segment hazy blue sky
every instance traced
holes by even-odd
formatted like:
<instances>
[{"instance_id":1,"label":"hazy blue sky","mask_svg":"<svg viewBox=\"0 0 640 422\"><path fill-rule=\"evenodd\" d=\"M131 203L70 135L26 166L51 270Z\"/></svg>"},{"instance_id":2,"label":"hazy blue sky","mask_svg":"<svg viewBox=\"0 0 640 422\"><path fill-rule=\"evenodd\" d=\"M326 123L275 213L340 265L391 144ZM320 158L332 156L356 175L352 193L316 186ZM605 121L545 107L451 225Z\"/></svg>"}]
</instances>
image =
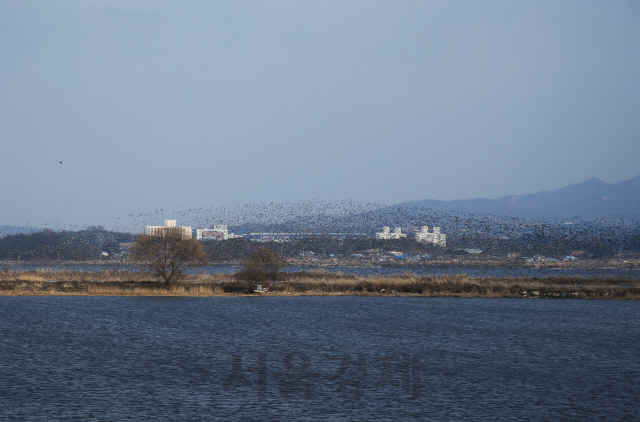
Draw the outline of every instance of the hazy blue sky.
<instances>
[{"instance_id":1,"label":"hazy blue sky","mask_svg":"<svg viewBox=\"0 0 640 422\"><path fill-rule=\"evenodd\" d=\"M155 1L62 0L56 1L0 0L0 224L60 225L112 223L119 214L237 204L255 201L342 200L371 201L390 204L421 199L464 199L551 190L594 177L614 183L640 175L640 1L348 1Z\"/></svg>"}]
</instances>

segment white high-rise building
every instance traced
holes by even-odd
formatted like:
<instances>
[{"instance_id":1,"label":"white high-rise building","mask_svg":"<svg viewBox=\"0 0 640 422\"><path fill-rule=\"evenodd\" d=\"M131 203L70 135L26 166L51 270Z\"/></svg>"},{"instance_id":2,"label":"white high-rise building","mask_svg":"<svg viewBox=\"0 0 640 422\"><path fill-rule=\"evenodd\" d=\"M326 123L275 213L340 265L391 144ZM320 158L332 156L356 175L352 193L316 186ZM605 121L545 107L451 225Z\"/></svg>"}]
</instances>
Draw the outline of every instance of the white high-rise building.
<instances>
[{"instance_id":1,"label":"white high-rise building","mask_svg":"<svg viewBox=\"0 0 640 422\"><path fill-rule=\"evenodd\" d=\"M214 225L212 230L208 228L202 229L196 229L196 240L225 240L235 238L240 238L244 236L240 235L236 235L228 231L227 225L219 225Z\"/></svg>"},{"instance_id":2,"label":"white high-rise building","mask_svg":"<svg viewBox=\"0 0 640 422\"><path fill-rule=\"evenodd\" d=\"M421 231L417 232L416 231L415 240L422 243L429 243L441 246L442 248L446 247L446 234L440 232L440 227L433 227L433 232L429 232L429 226L422 226Z\"/></svg>"},{"instance_id":3,"label":"white high-rise building","mask_svg":"<svg viewBox=\"0 0 640 422\"><path fill-rule=\"evenodd\" d=\"M390 227L389 226L385 226L384 228L383 226L383 231L379 233L376 233L376 239L384 240L395 239L405 238L408 236L405 234L401 233L401 229L400 227L396 227L393 232L390 231Z\"/></svg>"},{"instance_id":4,"label":"white high-rise building","mask_svg":"<svg viewBox=\"0 0 640 422\"><path fill-rule=\"evenodd\" d=\"M168 230L179 230L185 238L192 238L192 226L177 226L176 220L164 220L164 226L145 226L145 235L155 235L161 231Z\"/></svg>"}]
</instances>

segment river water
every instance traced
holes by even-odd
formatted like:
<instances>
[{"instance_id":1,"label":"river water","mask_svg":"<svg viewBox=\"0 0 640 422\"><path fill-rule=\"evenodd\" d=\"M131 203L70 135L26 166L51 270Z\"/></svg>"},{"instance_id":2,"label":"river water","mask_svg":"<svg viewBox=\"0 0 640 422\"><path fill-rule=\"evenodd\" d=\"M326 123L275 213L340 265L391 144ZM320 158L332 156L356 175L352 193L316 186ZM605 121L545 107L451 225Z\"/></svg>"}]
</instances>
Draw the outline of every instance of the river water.
<instances>
[{"instance_id":1,"label":"river water","mask_svg":"<svg viewBox=\"0 0 640 422\"><path fill-rule=\"evenodd\" d=\"M199 421L232 420L275 421L323 420L339 421L408 420L435 421L640 420L640 323L640 302L572 300L563 301L466 298L282 297L151 298L147 297L0 297L0 421Z\"/></svg>"}]
</instances>

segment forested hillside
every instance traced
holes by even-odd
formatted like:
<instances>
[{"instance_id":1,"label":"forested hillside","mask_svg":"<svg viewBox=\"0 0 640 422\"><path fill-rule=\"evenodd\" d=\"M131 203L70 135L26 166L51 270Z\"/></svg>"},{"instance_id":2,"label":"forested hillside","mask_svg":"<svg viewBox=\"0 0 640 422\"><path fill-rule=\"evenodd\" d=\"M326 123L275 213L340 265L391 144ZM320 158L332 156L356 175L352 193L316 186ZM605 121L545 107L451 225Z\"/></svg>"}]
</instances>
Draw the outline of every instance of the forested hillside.
<instances>
[{"instance_id":1,"label":"forested hillside","mask_svg":"<svg viewBox=\"0 0 640 422\"><path fill-rule=\"evenodd\" d=\"M23 260L39 259L72 260L88 260L99 259L102 251L107 252L109 256L120 253L120 242L130 242L134 240L133 234L108 231L98 226L79 231L67 231L57 232L49 230L28 234L22 234L10 235L0 239L0 259Z\"/></svg>"}]
</instances>

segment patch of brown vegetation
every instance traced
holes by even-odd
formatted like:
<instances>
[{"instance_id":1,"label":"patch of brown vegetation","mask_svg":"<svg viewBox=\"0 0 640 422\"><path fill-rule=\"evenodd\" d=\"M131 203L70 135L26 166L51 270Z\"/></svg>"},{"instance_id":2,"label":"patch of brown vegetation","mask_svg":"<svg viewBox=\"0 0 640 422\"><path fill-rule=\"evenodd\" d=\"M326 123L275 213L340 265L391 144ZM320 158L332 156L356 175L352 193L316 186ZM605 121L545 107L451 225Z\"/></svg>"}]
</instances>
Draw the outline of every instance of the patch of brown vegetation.
<instances>
[{"instance_id":1,"label":"patch of brown vegetation","mask_svg":"<svg viewBox=\"0 0 640 422\"><path fill-rule=\"evenodd\" d=\"M325 272L299 272L295 273L280 273L277 280L262 282L262 286L269 289L268 295L376 295L446 297L590 298L640 299L640 281L614 278L549 277L545 278L474 278L463 275L421 277L408 273L403 275L360 277L354 275ZM102 271L92 272L42 269L44 270L20 271L0 270L0 295L96 295L119 296L201 296L246 295L246 283L236 279L233 274L210 274L204 273L184 276L179 282L167 286L162 279L138 272L120 271Z\"/></svg>"}]
</instances>

